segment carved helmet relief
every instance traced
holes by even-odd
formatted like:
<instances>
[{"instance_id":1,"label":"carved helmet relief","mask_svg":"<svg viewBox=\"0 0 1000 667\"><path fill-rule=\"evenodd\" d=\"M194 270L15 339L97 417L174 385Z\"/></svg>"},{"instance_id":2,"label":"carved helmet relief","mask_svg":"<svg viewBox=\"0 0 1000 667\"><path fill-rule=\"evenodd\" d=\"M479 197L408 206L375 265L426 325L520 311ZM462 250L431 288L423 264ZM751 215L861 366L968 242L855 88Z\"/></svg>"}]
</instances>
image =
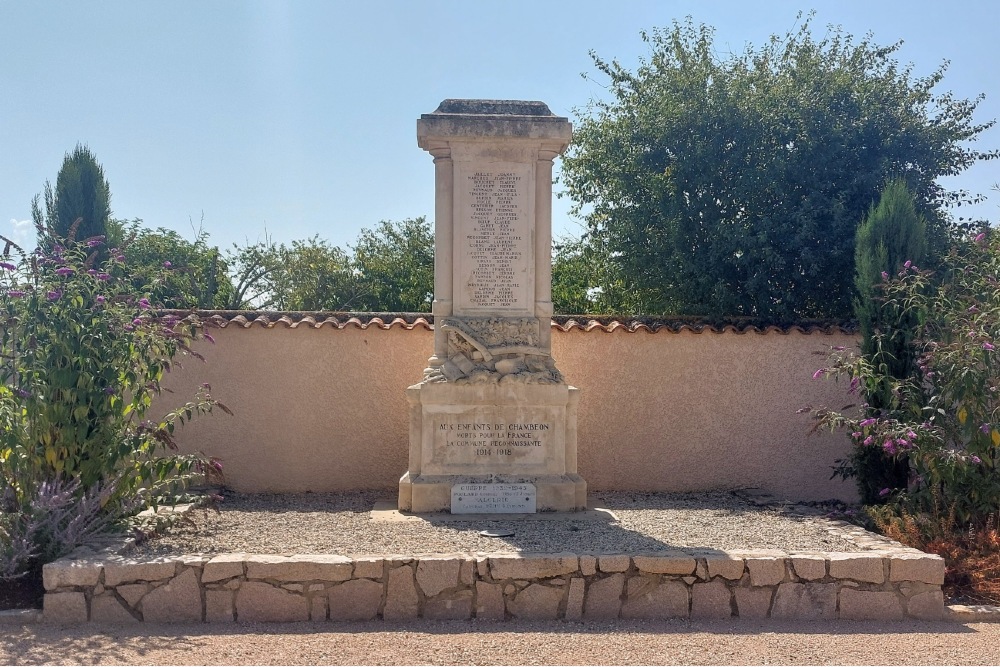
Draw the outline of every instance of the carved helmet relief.
<instances>
[{"instance_id":1,"label":"carved helmet relief","mask_svg":"<svg viewBox=\"0 0 1000 667\"><path fill-rule=\"evenodd\" d=\"M558 384L564 381L548 352L537 347L539 339L539 320L535 318L508 318L504 317L464 318L453 317L443 319L439 325L448 335L448 357L440 367L425 370L424 382L452 382L459 384L515 383L536 384Z\"/></svg>"}]
</instances>

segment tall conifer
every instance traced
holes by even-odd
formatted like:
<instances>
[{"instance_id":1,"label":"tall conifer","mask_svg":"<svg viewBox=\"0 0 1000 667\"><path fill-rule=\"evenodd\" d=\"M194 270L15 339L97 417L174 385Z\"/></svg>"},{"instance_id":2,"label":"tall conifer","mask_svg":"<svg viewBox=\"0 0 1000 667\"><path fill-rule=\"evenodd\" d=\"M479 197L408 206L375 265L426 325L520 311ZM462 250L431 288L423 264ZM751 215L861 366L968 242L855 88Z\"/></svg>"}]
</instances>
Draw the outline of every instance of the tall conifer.
<instances>
[{"instance_id":1,"label":"tall conifer","mask_svg":"<svg viewBox=\"0 0 1000 667\"><path fill-rule=\"evenodd\" d=\"M95 155L87 146L78 144L72 153L67 153L53 188L50 182L46 182L43 197L36 196L32 203L32 212L41 245L47 245L50 238L67 239L74 223L80 219L74 238L79 241L96 236L107 236L111 214L110 203L110 187L105 177L103 167L98 163ZM42 209L40 199L44 200L44 212Z\"/></svg>"},{"instance_id":2,"label":"tall conifer","mask_svg":"<svg viewBox=\"0 0 1000 667\"><path fill-rule=\"evenodd\" d=\"M913 376L917 366L912 341L917 322L896 305L883 302L879 285L885 278L923 263L927 253L927 221L916 209L915 199L904 180L893 180L882 191L878 205L871 207L867 216L857 230L855 244L855 285L858 293L853 306L861 334L861 352L880 373L882 381L866 388L865 397L871 417L891 407L895 401L890 378L902 380ZM870 446L856 446L852 455L852 462L862 502L872 504L879 502L881 489L906 488L908 468L907 461L888 457L876 443Z\"/></svg>"}]
</instances>

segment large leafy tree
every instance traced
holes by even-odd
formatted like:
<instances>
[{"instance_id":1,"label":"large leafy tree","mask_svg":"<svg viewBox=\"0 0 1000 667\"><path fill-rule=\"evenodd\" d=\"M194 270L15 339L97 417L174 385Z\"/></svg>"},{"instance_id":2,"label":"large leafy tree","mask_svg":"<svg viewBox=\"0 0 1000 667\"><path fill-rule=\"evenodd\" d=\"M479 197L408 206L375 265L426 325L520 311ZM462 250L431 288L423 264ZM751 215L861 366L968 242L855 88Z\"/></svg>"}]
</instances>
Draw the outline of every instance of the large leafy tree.
<instances>
[{"instance_id":1,"label":"large leafy tree","mask_svg":"<svg viewBox=\"0 0 1000 667\"><path fill-rule=\"evenodd\" d=\"M278 247L279 265L277 270L270 275L271 294L274 307L283 310L352 310L357 299L356 278L351 268L349 256L339 247L317 237L313 237L304 241L296 240L289 247L282 245Z\"/></svg>"},{"instance_id":2,"label":"large leafy tree","mask_svg":"<svg viewBox=\"0 0 1000 667\"><path fill-rule=\"evenodd\" d=\"M233 288L227 272L227 265L218 248L210 244L208 232L198 229L193 240L188 240L176 231L163 228L151 229L143 227L138 219L125 223L120 223L125 240L125 261L123 269L134 289L149 295L154 303L170 308L200 308L207 309L231 307Z\"/></svg>"},{"instance_id":3,"label":"large leafy tree","mask_svg":"<svg viewBox=\"0 0 1000 667\"><path fill-rule=\"evenodd\" d=\"M323 310L346 311L429 312L433 289L434 240L430 224L422 217L397 222L382 221L373 229L363 229L350 253L318 237L293 241L290 245L278 244L270 239L233 248L227 255L226 260L233 286L231 307L313 311Z\"/></svg>"},{"instance_id":4,"label":"large leafy tree","mask_svg":"<svg viewBox=\"0 0 1000 667\"><path fill-rule=\"evenodd\" d=\"M382 221L373 229L363 229L353 249L352 265L358 280L358 299L352 304L353 309L392 312L429 312L433 296L434 264L434 235L431 226L423 216L396 222Z\"/></svg>"},{"instance_id":5,"label":"large leafy tree","mask_svg":"<svg viewBox=\"0 0 1000 667\"><path fill-rule=\"evenodd\" d=\"M930 243L945 245L943 204L967 195L945 192L935 179L961 172L978 160L997 157L997 152L976 150L968 144L994 123L975 123L972 116L978 102L932 92L944 77L945 65L925 77L916 77L892 57L901 44L878 46L867 37L857 42L838 28L830 28L822 39L813 38L808 18L797 31L735 54L714 45L712 28L687 22L643 35L652 52L634 72L593 55L596 66L608 79L609 99L592 102L576 127L575 142L562 167L568 192L587 215L589 241L604 251L613 269L608 278L625 283L633 312L703 315L740 315L782 319L851 315L855 230L889 176L905 177L914 189L917 208L928 217Z\"/></svg>"},{"instance_id":6,"label":"large leafy tree","mask_svg":"<svg viewBox=\"0 0 1000 667\"><path fill-rule=\"evenodd\" d=\"M110 199L110 188L102 167L91 150L85 145L78 144L72 153L67 153L57 175L55 187L47 181L42 195L36 195L32 203L32 216L40 235L39 243L46 247L51 239L65 239L71 237L71 230L76 225L73 237L78 240L108 235L111 216Z\"/></svg>"}]
</instances>

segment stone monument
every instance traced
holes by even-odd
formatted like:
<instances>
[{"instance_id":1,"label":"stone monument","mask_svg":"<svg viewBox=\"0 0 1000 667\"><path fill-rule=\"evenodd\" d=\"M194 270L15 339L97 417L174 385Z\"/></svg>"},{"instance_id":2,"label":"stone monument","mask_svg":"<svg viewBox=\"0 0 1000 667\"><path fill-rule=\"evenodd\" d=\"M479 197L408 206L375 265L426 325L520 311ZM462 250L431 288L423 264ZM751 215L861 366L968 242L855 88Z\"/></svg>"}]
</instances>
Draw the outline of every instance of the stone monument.
<instances>
[{"instance_id":1,"label":"stone monument","mask_svg":"<svg viewBox=\"0 0 1000 667\"><path fill-rule=\"evenodd\" d=\"M435 226L434 349L421 382L407 389L410 414L409 470L400 479L398 509L411 512L502 513L585 510L587 484L577 473L577 388L568 386L551 357L551 195L553 159L566 149L572 134L568 119L554 116L542 102L479 100L446 100L432 113L422 115L417 124L418 145L434 157L436 188Z\"/></svg>"}]
</instances>

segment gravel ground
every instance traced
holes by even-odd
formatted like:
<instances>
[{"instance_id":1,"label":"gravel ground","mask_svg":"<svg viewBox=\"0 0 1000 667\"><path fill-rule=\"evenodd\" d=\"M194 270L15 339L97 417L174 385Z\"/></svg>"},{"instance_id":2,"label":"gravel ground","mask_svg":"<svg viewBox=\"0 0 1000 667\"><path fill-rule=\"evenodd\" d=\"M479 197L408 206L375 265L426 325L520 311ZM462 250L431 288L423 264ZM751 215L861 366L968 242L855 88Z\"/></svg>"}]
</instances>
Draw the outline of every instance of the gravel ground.
<instances>
[{"instance_id":1,"label":"gravel ground","mask_svg":"<svg viewBox=\"0 0 1000 667\"><path fill-rule=\"evenodd\" d=\"M520 552L639 553L682 548L814 550L825 551L862 551L860 547L827 531L821 518L793 516L773 508L761 508L731 493L657 494L618 492L591 492L592 504L612 511L618 520L543 519L480 521L445 519L409 522L372 521L371 512L376 500L392 497L392 490L294 495L226 494L217 510L196 510L162 536L149 540L135 549L139 555L242 552L253 553L331 553L343 555ZM514 531L513 537L490 538L479 535L480 531Z\"/></svg>"},{"instance_id":2,"label":"gravel ground","mask_svg":"<svg viewBox=\"0 0 1000 667\"><path fill-rule=\"evenodd\" d=\"M845 665L970 664L1000 665L1000 624L972 624L913 622L872 622L676 621L651 622L623 621L599 623L551 622L485 622L481 621L342 624L240 624L229 626L143 624L139 626L86 625L69 627L43 624L0 628L0 664L266 665L271 664L439 665L632 664L841 664Z\"/></svg>"}]
</instances>

